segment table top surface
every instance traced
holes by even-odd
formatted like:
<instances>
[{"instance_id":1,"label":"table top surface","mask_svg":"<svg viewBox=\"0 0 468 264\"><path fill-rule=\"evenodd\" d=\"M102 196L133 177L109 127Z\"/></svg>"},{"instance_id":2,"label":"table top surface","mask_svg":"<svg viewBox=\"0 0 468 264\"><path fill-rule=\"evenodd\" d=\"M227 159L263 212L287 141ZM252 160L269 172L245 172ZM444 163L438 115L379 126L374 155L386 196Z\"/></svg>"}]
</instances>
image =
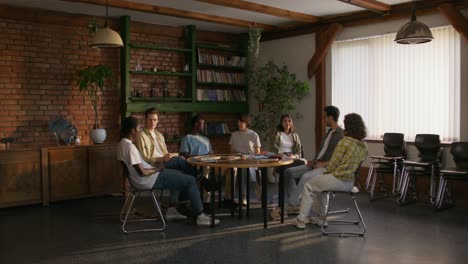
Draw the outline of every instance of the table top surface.
<instances>
[{"instance_id":1,"label":"table top surface","mask_svg":"<svg viewBox=\"0 0 468 264\"><path fill-rule=\"evenodd\" d=\"M259 168L264 167L274 167L286 165L293 163L293 159L286 158L280 159L257 159L244 156L240 154L218 154L214 155L199 156L193 157L187 159L188 163L193 165L214 167L219 168L248 168L255 167Z\"/></svg>"}]
</instances>

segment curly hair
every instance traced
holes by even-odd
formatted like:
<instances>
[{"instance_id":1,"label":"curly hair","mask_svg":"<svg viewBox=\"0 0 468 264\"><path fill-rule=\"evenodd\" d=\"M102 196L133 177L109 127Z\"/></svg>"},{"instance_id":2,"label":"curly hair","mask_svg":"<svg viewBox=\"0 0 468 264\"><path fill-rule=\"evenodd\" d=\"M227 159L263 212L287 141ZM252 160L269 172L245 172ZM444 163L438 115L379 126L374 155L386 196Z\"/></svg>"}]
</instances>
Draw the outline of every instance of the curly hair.
<instances>
[{"instance_id":1,"label":"curly hair","mask_svg":"<svg viewBox=\"0 0 468 264\"><path fill-rule=\"evenodd\" d=\"M345 130L344 131L344 135L347 136L352 137L356 139L361 141L363 139L367 136L366 127L362 118L359 114L354 113L350 113L345 116L344 121Z\"/></svg>"}]
</instances>

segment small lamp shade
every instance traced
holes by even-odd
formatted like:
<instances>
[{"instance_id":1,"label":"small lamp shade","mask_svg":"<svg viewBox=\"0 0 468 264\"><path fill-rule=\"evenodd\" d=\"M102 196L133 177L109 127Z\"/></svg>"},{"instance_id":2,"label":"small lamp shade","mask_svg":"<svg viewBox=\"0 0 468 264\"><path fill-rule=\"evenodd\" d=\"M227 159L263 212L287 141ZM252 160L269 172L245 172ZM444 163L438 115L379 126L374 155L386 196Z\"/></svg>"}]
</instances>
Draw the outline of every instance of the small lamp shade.
<instances>
[{"instance_id":1,"label":"small lamp shade","mask_svg":"<svg viewBox=\"0 0 468 264\"><path fill-rule=\"evenodd\" d=\"M115 31L110 28L111 27L106 26L106 27L97 31L92 40L90 46L94 48L111 48L124 47L123 42L119 34Z\"/></svg>"}]
</instances>

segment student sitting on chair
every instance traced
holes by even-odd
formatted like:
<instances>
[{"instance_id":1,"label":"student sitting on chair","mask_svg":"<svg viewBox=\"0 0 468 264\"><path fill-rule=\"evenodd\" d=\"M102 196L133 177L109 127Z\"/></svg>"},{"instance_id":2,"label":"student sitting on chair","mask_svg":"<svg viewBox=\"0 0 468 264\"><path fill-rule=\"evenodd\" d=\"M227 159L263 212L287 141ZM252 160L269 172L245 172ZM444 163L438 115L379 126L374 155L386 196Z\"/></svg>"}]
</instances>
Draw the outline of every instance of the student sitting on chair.
<instances>
[{"instance_id":1,"label":"student sitting on chair","mask_svg":"<svg viewBox=\"0 0 468 264\"><path fill-rule=\"evenodd\" d=\"M328 195L323 191L351 191L354 185L355 177L355 172L367 155L367 147L366 143L362 141L366 136L366 130L365 125L360 115L352 113L345 116L344 123L345 128L343 139L339 141L328 164L323 174L317 176L308 181L305 185L302 194L300 208L300 212L294 223L297 228L304 229L307 222L322 226L324 225L324 216L327 210L328 204ZM318 216L308 217L312 208Z\"/></svg>"},{"instance_id":2,"label":"student sitting on chair","mask_svg":"<svg viewBox=\"0 0 468 264\"><path fill-rule=\"evenodd\" d=\"M151 165L144 161L138 150L132 142L137 140L140 129L138 121L135 117L126 117L122 123L122 138L118 145L117 152L117 159L123 161L126 165L128 169L130 178L135 188L142 189L155 189L159 190L166 189L175 190L180 192L180 197L186 197L191 203L193 213L196 215L196 223L200 226L207 226L211 225L211 218L203 213L203 206L198 188L194 177L174 170L169 170L163 169L165 163L161 162ZM219 224L219 220L215 218L215 224Z\"/></svg>"},{"instance_id":3,"label":"student sitting on chair","mask_svg":"<svg viewBox=\"0 0 468 264\"><path fill-rule=\"evenodd\" d=\"M159 132L156 129L159 122L159 112L154 108L149 108L145 113L145 126L139 134L136 140L135 144L142 156L143 160L152 165L163 162L166 169L171 169L181 171L182 173L189 174L197 178L198 176L198 170L193 166L189 165L184 157L172 157L168 151L165 142L164 136ZM168 209L166 212L166 218L168 221L173 220L182 220L187 218L178 212L175 207L170 204ZM177 192L171 192L171 203L175 203L177 199Z\"/></svg>"},{"instance_id":4,"label":"student sitting on chair","mask_svg":"<svg viewBox=\"0 0 468 264\"><path fill-rule=\"evenodd\" d=\"M260 154L260 150L261 146L260 139L258 135L255 131L249 129L250 121L250 117L245 114L240 116L237 124L238 130L232 133L229 143L231 146L231 153L253 154L257 155ZM225 199L224 204L226 208L230 208L231 206L235 206L232 200L231 193L231 186L230 175L227 175L226 178L225 191L224 195ZM249 170L251 177L247 177L247 179L251 178L252 181L256 181L256 194L258 199L261 200L261 181L257 174L257 179L254 177L256 168L249 168Z\"/></svg>"},{"instance_id":5,"label":"student sitting on chair","mask_svg":"<svg viewBox=\"0 0 468 264\"><path fill-rule=\"evenodd\" d=\"M299 204L300 196L304 187L305 183L324 172L325 168L329 161L337 144L343 137L343 129L338 126L338 120L340 113L339 109L334 106L325 106L323 113L326 125L329 128L321 141L320 147L313 160L308 161L306 165L297 166L285 169L284 174L285 196L285 210L284 215L287 216L286 212L296 214L299 212ZM280 219L280 208L277 208L270 214L273 219Z\"/></svg>"}]
</instances>

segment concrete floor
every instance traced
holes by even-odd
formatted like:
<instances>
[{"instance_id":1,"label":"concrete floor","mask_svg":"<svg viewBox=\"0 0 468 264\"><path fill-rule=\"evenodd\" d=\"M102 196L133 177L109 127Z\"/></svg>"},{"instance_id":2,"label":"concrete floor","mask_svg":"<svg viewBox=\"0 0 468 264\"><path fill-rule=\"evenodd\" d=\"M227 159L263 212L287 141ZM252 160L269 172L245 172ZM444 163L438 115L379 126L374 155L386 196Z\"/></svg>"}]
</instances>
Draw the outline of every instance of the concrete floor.
<instances>
[{"instance_id":1,"label":"concrete floor","mask_svg":"<svg viewBox=\"0 0 468 264\"><path fill-rule=\"evenodd\" d=\"M263 228L260 208L252 210L252 216L240 220L236 217L232 218L227 212L219 217L222 223L214 229L197 227L193 224L182 222L169 222L165 233L142 233L126 235L120 231L119 213L123 202L123 197L106 197L85 199L56 203L49 207L33 206L4 209L0 209L0 249L1 263L245 263L415 263L468 263L468 209L454 208L440 212L434 212L428 204L418 203L400 207L391 199L369 202L367 194L360 194L358 200L368 228L365 238L346 238L322 236L320 229L314 226L307 226L306 230L299 230L291 225L292 216L282 225L277 222L271 222L267 231ZM347 207L346 200L339 196L335 205Z\"/></svg>"}]
</instances>

